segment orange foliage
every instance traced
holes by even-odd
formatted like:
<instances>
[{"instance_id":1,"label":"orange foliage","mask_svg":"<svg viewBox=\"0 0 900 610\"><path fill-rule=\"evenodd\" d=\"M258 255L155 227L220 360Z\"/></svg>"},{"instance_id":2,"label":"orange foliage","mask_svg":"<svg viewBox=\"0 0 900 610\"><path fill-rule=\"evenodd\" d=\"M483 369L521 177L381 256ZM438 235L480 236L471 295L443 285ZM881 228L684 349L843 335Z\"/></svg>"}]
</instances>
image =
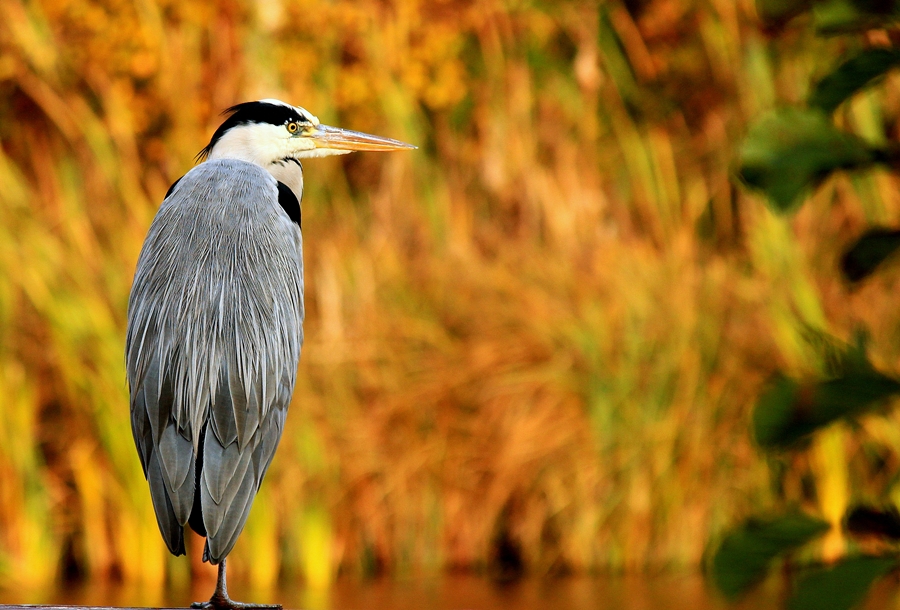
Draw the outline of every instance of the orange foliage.
<instances>
[{"instance_id":1,"label":"orange foliage","mask_svg":"<svg viewBox=\"0 0 900 610\"><path fill-rule=\"evenodd\" d=\"M779 363L800 371L816 358L808 330L845 334L861 318L889 337L896 329L889 279L854 301L832 277L828 247L861 227L865 215L896 220L900 208L893 176L860 179L868 206L846 179L833 180L791 225L729 185L731 155L747 119L779 98L799 99L819 56L834 52L828 41L811 54L788 41L775 59L744 2L516 2L414 1L3 0L0 6L0 292L0 509L0 573L9 581L45 581L64 572L154 583L177 581L190 562L167 562L131 442L122 360L125 307L134 265L147 226L168 185L188 169L227 106L250 98L277 97L302 105L329 123L415 142L421 150L405 156L356 155L307 163L304 220L308 290L307 342L285 438L232 561L233 571L265 585L281 574L321 584L340 572L433 570L452 567L545 572L698 565L708 536L770 497L766 470L747 438L746 417L760 383ZM851 119L898 111L896 81L869 107L848 110ZM875 355L891 363L898 350L878 343Z\"/></svg>"}]
</instances>

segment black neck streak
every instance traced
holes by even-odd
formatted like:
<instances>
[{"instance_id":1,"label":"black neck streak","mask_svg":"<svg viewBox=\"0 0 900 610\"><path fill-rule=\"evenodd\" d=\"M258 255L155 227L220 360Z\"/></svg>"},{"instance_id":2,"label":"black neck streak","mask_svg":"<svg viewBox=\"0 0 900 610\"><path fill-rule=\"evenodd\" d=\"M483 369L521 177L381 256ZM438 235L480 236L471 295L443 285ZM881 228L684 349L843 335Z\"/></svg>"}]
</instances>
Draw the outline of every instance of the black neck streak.
<instances>
[{"instance_id":1,"label":"black neck streak","mask_svg":"<svg viewBox=\"0 0 900 610\"><path fill-rule=\"evenodd\" d=\"M294 223L302 228L301 219L301 210L300 203L291 189L285 184L279 181L277 184L278 188L278 200L280 205Z\"/></svg>"}]
</instances>

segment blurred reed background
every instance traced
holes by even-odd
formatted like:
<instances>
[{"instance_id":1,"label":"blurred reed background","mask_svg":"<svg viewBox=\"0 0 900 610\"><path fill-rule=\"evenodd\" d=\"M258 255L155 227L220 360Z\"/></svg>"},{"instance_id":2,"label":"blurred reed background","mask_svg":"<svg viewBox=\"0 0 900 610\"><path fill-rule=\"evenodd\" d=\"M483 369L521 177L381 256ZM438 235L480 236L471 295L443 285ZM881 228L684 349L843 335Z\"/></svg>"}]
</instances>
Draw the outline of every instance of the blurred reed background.
<instances>
[{"instance_id":1,"label":"blurred reed background","mask_svg":"<svg viewBox=\"0 0 900 610\"><path fill-rule=\"evenodd\" d=\"M0 0L0 570L0 585L42 585L67 576L157 584L185 582L198 560L170 559L159 534L130 433L123 350L127 296L142 238L168 186L187 170L231 103L272 96L305 106L327 123L403 139L421 147L410 154L362 154L306 162L304 224L308 318L299 378L283 442L229 566L234 576L264 587L282 577L324 587L338 574L412 574L469 567L497 575L697 567L709 538L749 512L784 500L791 488L827 514L842 514L851 489L870 489L897 467L900 436L895 419L863 421L864 436L832 430L792 474L776 481L747 436L748 411L767 376L779 365L799 374L823 365L822 333L846 338L860 321L870 326L875 363L897 371L900 340L893 270L851 294L835 277L837 250L869 222L900 222L900 184L887 172L836 177L794 219L777 218L730 182L733 153L751 118L780 101L802 101L811 80L832 66L842 41L815 38L803 27L771 39L759 30L751 0L514 1L408 0ZM894 76L838 112L844 125L875 140L899 134L900 80Z\"/></svg>"}]
</instances>

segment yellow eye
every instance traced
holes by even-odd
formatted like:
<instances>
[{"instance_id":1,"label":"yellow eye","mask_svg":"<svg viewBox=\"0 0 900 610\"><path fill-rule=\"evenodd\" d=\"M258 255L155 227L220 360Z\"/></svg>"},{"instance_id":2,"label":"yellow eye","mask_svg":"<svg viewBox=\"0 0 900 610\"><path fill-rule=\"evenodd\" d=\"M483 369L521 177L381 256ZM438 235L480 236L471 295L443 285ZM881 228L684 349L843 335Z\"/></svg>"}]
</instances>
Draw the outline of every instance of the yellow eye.
<instances>
[{"instance_id":1,"label":"yellow eye","mask_svg":"<svg viewBox=\"0 0 900 610\"><path fill-rule=\"evenodd\" d=\"M299 124L296 122L289 122L287 125L287 129L289 133L294 134L298 132L300 128Z\"/></svg>"}]
</instances>

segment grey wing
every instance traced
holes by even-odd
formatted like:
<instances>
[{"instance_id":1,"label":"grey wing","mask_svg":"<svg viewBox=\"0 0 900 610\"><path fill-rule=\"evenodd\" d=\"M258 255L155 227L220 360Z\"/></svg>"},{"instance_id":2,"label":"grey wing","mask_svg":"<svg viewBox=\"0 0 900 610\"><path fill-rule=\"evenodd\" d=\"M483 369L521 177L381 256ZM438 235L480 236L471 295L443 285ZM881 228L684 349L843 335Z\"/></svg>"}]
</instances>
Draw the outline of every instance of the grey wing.
<instances>
[{"instance_id":1,"label":"grey wing","mask_svg":"<svg viewBox=\"0 0 900 610\"><path fill-rule=\"evenodd\" d=\"M173 396L171 376L160 370L159 358L153 358L148 365L145 377L133 394L131 409L132 430L145 476L149 482L152 501L160 530L170 552L177 556L185 553L183 527L189 518L194 494L195 465L196 461L189 436L180 428L172 415Z\"/></svg>"},{"instance_id":2,"label":"grey wing","mask_svg":"<svg viewBox=\"0 0 900 610\"><path fill-rule=\"evenodd\" d=\"M139 260L129 304L126 356L131 398L132 429L162 535L172 554L184 554L183 526L187 523L205 525L210 559L216 563L232 549L279 441L293 388L302 340L303 301L302 240L298 229L278 207L276 182L264 170L244 162L207 162L188 173L168 195L150 229ZM191 515L199 504L202 515Z\"/></svg>"},{"instance_id":3,"label":"grey wing","mask_svg":"<svg viewBox=\"0 0 900 610\"><path fill-rule=\"evenodd\" d=\"M247 386L241 380L238 359L230 359L227 365L222 367L202 445L202 464L199 488L203 522L207 537L206 555L213 564L219 563L232 549L247 520L250 508L280 440L293 387L296 368L277 370L269 368ZM262 407L268 401L268 408Z\"/></svg>"}]
</instances>

